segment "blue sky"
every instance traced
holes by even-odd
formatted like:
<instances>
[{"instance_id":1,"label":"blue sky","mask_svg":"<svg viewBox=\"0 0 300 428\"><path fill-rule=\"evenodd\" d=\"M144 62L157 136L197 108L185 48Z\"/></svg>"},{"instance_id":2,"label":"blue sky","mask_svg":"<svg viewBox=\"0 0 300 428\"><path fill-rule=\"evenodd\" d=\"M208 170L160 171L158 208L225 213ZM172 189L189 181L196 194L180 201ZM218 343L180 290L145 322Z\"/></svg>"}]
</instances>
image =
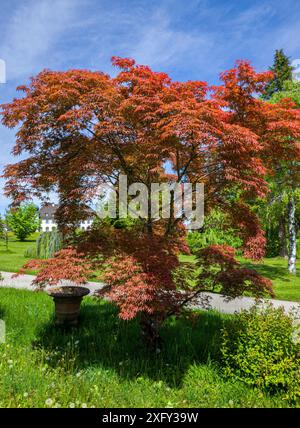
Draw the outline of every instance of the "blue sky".
<instances>
[{"instance_id":1,"label":"blue sky","mask_svg":"<svg viewBox=\"0 0 300 428\"><path fill-rule=\"evenodd\" d=\"M198 79L216 83L220 72L232 66L235 60L240 58L249 59L258 70L266 69L272 62L275 49L282 48L293 58L300 58L300 2L293 0L257 0L216 1L194 0L18 0L1 0L0 31L0 57L6 61L7 69L7 84L0 84L0 103L9 101L15 94L15 86L28 82L28 78L45 68L56 69L81 68L98 69L111 73L110 59L112 55L127 56L135 58L137 62L149 65L155 69L168 72L174 79L181 80ZM0 173L5 164L12 161L10 153L14 140L14 132L0 126ZM3 195L3 180L0 180L0 213L9 202Z\"/></svg>"}]
</instances>

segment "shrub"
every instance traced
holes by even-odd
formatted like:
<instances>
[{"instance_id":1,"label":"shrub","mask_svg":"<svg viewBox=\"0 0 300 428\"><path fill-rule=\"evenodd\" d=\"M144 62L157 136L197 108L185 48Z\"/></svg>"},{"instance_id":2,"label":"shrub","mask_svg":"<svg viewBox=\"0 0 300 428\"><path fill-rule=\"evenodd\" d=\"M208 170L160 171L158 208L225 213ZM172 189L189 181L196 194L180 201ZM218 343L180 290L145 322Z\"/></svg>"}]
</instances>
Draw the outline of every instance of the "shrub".
<instances>
[{"instance_id":1,"label":"shrub","mask_svg":"<svg viewBox=\"0 0 300 428\"><path fill-rule=\"evenodd\" d=\"M42 259L54 258L55 253L62 249L62 237L60 231L59 233L56 229L50 232L41 233L37 239L36 244L36 254L31 257L36 257Z\"/></svg>"},{"instance_id":2,"label":"shrub","mask_svg":"<svg viewBox=\"0 0 300 428\"><path fill-rule=\"evenodd\" d=\"M55 229L54 231L41 233L38 237L36 241L36 245L30 247L25 250L24 255L26 258L39 259L48 259L53 258L58 251L62 249L62 236L60 232Z\"/></svg>"},{"instance_id":3,"label":"shrub","mask_svg":"<svg viewBox=\"0 0 300 428\"><path fill-rule=\"evenodd\" d=\"M222 343L221 347L222 361L227 376L234 377L249 385L257 387L271 393L283 392L285 399L296 401L300 399L300 376L299 372L300 354L299 331L293 315L286 315L283 308L276 309L269 305L263 308L255 306L248 311L243 311L230 321L222 330Z\"/></svg>"},{"instance_id":4,"label":"shrub","mask_svg":"<svg viewBox=\"0 0 300 428\"><path fill-rule=\"evenodd\" d=\"M236 259L235 249L229 246L223 245L213 245L199 251L196 255L196 289L203 291L219 292L229 298L234 298L243 295L251 295L259 298L267 295L275 297L272 287L272 283L269 279L262 276L254 269L244 268Z\"/></svg>"},{"instance_id":5,"label":"shrub","mask_svg":"<svg viewBox=\"0 0 300 428\"><path fill-rule=\"evenodd\" d=\"M27 258L37 258L37 248L33 246L31 246L27 248L24 253L24 257Z\"/></svg>"},{"instance_id":6,"label":"shrub","mask_svg":"<svg viewBox=\"0 0 300 428\"><path fill-rule=\"evenodd\" d=\"M61 280L69 281L78 285L85 284L92 272L90 263L86 259L83 254L79 253L74 249L70 247L61 250L55 253L54 257L44 260L34 259L27 262L22 269L20 269L17 275L23 274L26 269L37 270L38 272L36 276L32 281L32 285L42 288L59 284Z\"/></svg>"},{"instance_id":7,"label":"shrub","mask_svg":"<svg viewBox=\"0 0 300 428\"><path fill-rule=\"evenodd\" d=\"M187 238L188 245L191 252L195 254L201 249L211 245L228 245L236 249L242 247L242 241L238 235L236 230L227 224L226 216L222 213L218 211L213 210L210 214L206 216L204 225L203 230L199 231L189 232Z\"/></svg>"}]
</instances>

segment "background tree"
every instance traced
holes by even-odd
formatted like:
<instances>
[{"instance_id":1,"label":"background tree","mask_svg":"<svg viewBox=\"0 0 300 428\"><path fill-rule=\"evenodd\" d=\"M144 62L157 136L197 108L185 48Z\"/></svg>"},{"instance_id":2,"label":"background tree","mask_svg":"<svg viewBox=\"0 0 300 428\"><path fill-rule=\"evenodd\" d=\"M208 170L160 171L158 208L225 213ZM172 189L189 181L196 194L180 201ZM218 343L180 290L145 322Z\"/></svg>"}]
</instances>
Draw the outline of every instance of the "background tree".
<instances>
[{"instance_id":1,"label":"background tree","mask_svg":"<svg viewBox=\"0 0 300 428\"><path fill-rule=\"evenodd\" d=\"M7 212L6 216L6 220L9 227L14 233L19 240L25 241L27 237L38 230L40 223L38 209L34 204L28 203L30 204L23 204L15 208L11 208L9 212Z\"/></svg>"},{"instance_id":2,"label":"background tree","mask_svg":"<svg viewBox=\"0 0 300 428\"><path fill-rule=\"evenodd\" d=\"M284 82L288 80L291 81L292 77L293 68L290 61L290 58L285 55L282 49L275 51L274 60L273 66L270 69L274 75L273 79L268 83L262 96L265 99L271 99L272 95L283 90Z\"/></svg>"},{"instance_id":3,"label":"background tree","mask_svg":"<svg viewBox=\"0 0 300 428\"><path fill-rule=\"evenodd\" d=\"M268 84L262 97L267 100L273 100L274 103L276 99L276 94L280 94L283 90L284 86L287 81L292 81L292 76L293 68L291 65L290 60L284 53L282 49L275 51L273 66L269 68L273 73L273 79ZM288 258L287 243L287 217L284 209L278 210L275 211L281 215L275 218L273 223L269 223L268 232L272 234L268 237L276 241L279 239L279 255ZM278 201L282 198L278 193L276 182L275 185L270 187L276 190L277 195L270 196L269 200L273 205L275 200L278 209ZM267 211L265 213L267 216L270 211L274 213L274 207L270 206L270 210L266 207ZM285 97L278 96L277 101L278 101ZM278 237L275 237L275 231L278 231ZM270 242L269 248L273 245Z\"/></svg>"}]
</instances>

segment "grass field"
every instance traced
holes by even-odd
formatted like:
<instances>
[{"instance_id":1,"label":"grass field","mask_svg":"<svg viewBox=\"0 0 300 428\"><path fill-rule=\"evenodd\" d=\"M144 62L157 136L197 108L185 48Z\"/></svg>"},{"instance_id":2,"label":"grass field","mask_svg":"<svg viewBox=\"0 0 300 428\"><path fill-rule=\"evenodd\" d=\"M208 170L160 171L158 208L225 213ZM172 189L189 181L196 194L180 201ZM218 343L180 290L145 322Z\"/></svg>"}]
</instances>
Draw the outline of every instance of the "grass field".
<instances>
[{"instance_id":1,"label":"grass field","mask_svg":"<svg viewBox=\"0 0 300 428\"><path fill-rule=\"evenodd\" d=\"M17 240L15 236L11 233L9 234L8 251L7 251L3 240L0 241L0 271L15 272L21 268L28 260L24 255L25 251L30 247L34 247L38 233L31 235L25 242L21 242Z\"/></svg>"},{"instance_id":2,"label":"grass field","mask_svg":"<svg viewBox=\"0 0 300 428\"><path fill-rule=\"evenodd\" d=\"M258 263L251 263L248 259L239 258L239 261L246 267L255 269L264 276L272 280L274 289L276 295L276 299L295 301L300 301L300 260L297 261L297 276L288 273L287 268L287 260L280 257L274 258L266 258ZM181 255L179 259L183 262L188 262L195 263L195 257L191 256Z\"/></svg>"},{"instance_id":3,"label":"grass field","mask_svg":"<svg viewBox=\"0 0 300 428\"><path fill-rule=\"evenodd\" d=\"M229 317L212 312L200 313L196 321L171 319L162 329L164 344L163 351L159 354L151 354L141 341L136 321L124 322L117 318L115 308L109 304L90 298L84 299L81 314L81 325L77 328L69 330L54 327L52 320L53 306L51 298L45 294L21 290L0 289L0 317L6 321L7 339L6 344L0 344L0 407L194 407L284 407L289 405L279 396L269 396L262 392L251 388L237 381L233 382L225 379L218 365L220 330Z\"/></svg>"},{"instance_id":4,"label":"grass field","mask_svg":"<svg viewBox=\"0 0 300 428\"><path fill-rule=\"evenodd\" d=\"M292 275L287 273L287 261L284 259L279 257L277 258L265 258L261 263L250 263L249 260L241 259L240 260L245 266L256 269L263 275L267 277L273 281L275 293L277 299L296 301L300 301L300 259L297 263L298 272L297 276ZM0 241L0 271L15 272L23 266L28 259L24 255L26 249L35 245L37 234L32 235L26 242L20 242L11 234L9 238L9 251L7 252L3 242ZM179 257L181 261L190 262L194 263L195 259L194 256L187 256L183 255Z\"/></svg>"}]
</instances>

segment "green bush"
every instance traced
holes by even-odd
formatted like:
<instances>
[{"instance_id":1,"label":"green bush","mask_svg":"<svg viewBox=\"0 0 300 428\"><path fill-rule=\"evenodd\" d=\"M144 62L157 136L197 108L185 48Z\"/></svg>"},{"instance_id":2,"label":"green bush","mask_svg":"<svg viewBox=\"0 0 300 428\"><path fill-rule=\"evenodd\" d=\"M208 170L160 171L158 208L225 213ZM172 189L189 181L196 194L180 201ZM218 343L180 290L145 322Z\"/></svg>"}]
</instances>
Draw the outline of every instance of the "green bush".
<instances>
[{"instance_id":1,"label":"green bush","mask_svg":"<svg viewBox=\"0 0 300 428\"><path fill-rule=\"evenodd\" d=\"M249 385L260 388L267 392L274 394L280 392L284 394L285 399L295 401L300 400L300 348L298 327L294 317L285 315L283 308L275 309L270 305L263 309L256 306L249 311L243 311L228 323L222 330L222 343L221 347L222 361L227 376L236 378Z\"/></svg>"},{"instance_id":2,"label":"green bush","mask_svg":"<svg viewBox=\"0 0 300 428\"><path fill-rule=\"evenodd\" d=\"M37 248L32 246L28 248L27 248L24 253L24 257L32 259L37 258Z\"/></svg>"},{"instance_id":3,"label":"green bush","mask_svg":"<svg viewBox=\"0 0 300 428\"><path fill-rule=\"evenodd\" d=\"M279 231L279 227L268 227L266 230L266 240L267 238L266 247L266 257L276 257L279 255L280 251Z\"/></svg>"},{"instance_id":4,"label":"green bush","mask_svg":"<svg viewBox=\"0 0 300 428\"><path fill-rule=\"evenodd\" d=\"M55 229L54 231L41 233L38 238L36 244L36 257L41 259L45 259L52 258L56 252L60 250L62 247L62 237L60 232L59 232Z\"/></svg>"},{"instance_id":5,"label":"green bush","mask_svg":"<svg viewBox=\"0 0 300 428\"><path fill-rule=\"evenodd\" d=\"M201 231L189 232L187 238L187 242L192 253L192 254L196 254L200 250L211 245L228 245L236 249L242 246L242 241L237 234L237 231L231 226L227 222L226 216L221 211L213 210L210 214L206 216L203 228Z\"/></svg>"}]
</instances>

